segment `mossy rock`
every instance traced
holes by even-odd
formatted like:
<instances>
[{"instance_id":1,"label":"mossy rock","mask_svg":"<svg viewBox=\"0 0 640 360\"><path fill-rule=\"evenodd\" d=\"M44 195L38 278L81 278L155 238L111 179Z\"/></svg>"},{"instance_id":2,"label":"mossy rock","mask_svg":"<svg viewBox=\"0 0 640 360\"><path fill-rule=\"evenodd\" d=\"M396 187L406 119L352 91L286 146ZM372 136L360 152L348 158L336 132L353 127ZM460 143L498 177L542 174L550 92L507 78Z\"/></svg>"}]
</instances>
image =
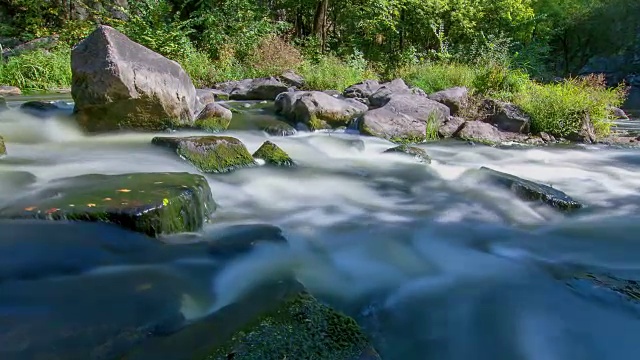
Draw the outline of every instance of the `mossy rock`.
<instances>
[{"instance_id":1,"label":"mossy rock","mask_svg":"<svg viewBox=\"0 0 640 360\"><path fill-rule=\"evenodd\" d=\"M520 178L513 175L497 171L483 166L479 171L481 175L494 182L507 188L517 195L521 199L527 201L539 201L545 203L550 206L562 211L570 211L582 208L584 206L563 192L546 185L541 184Z\"/></svg>"},{"instance_id":2,"label":"mossy rock","mask_svg":"<svg viewBox=\"0 0 640 360\"><path fill-rule=\"evenodd\" d=\"M418 162L423 163L431 163L431 159L425 150L417 147L406 145L400 145L393 148L384 151L384 153L398 153L402 154L403 153L414 157Z\"/></svg>"},{"instance_id":3,"label":"mossy rock","mask_svg":"<svg viewBox=\"0 0 640 360\"><path fill-rule=\"evenodd\" d=\"M241 168L253 166L257 165L245 146L241 141L235 138L226 136L194 136L192 137L157 137L153 138L152 143L156 145L168 147L175 150L178 155L190 162L201 171L207 173L226 173Z\"/></svg>"},{"instance_id":4,"label":"mossy rock","mask_svg":"<svg viewBox=\"0 0 640 360\"><path fill-rule=\"evenodd\" d=\"M274 310L263 315L250 325L234 334L230 340L205 359L210 360L225 360L230 358L238 360L324 359L340 360L379 359L379 357L371 347L369 341L360 328L356 321L322 304L312 296L304 291L290 297Z\"/></svg>"},{"instance_id":5,"label":"mossy rock","mask_svg":"<svg viewBox=\"0 0 640 360\"><path fill-rule=\"evenodd\" d=\"M206 131L217 132L225 130L228 128L233 116L232 111L216 103L210 103L205 106L198 116L194 123L195 127Z\"/></svg>"},{"instance_id":6,"label":"mossy rock","mask_svg":"<svg viewBox=\"0 0 640 360\"><path fill-rule=\"evenodd\" d=\"M253 155L254 158L260 159L264 160L267 164L278 166L295 166L295 163L287 153L275 144L269 141L265 141L257 151Z\"/></svg>"},{"instance_id":7,"label":"mossy rock","mask_svg":"<svg viewBox=\"0 0 640 360\"><path fill-rule=\"evenodd\" d=\"M115 223L125 228L155 237L164 234L198 231L216 207L208 184L204 176L186 173L137 173L118 175L102 175L92 174L58 180L38 193L20 199L0 210L0 218L11 219L34 219L102 222Z\"/></svg>"},{"instance_id":8,"label":"mossy rock","mask_svg":"<svg viewBox=\"0 0 640 360\"><path fill-rule=\"evenodd\" d=\"M3 137L1 135L0 137L0 156L6 154L6 148Z\"/></svg>"}]
</instances>

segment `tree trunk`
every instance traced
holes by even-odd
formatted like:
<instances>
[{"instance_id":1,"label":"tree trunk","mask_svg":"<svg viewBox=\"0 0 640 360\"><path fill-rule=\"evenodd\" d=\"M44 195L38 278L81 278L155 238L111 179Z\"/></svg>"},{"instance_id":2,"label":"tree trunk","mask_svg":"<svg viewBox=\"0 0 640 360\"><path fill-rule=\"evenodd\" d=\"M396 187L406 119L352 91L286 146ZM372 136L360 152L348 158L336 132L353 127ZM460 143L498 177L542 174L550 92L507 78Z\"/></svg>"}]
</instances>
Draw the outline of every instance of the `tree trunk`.
<instances>
[{"instance_id":1,"label":"tree trunk","mask_svg":"<svg viewBox=\"0 0 640 360\"><path fill-rule=\"evenodd\" d=\"M314 24L313 31L315 35L319 37L321 41L322 51L323 52L325 51L326 39L326 30L327 16L329 5L329 0L320 0L317 6L314 18Z\"/></svg>"}]
</instances>

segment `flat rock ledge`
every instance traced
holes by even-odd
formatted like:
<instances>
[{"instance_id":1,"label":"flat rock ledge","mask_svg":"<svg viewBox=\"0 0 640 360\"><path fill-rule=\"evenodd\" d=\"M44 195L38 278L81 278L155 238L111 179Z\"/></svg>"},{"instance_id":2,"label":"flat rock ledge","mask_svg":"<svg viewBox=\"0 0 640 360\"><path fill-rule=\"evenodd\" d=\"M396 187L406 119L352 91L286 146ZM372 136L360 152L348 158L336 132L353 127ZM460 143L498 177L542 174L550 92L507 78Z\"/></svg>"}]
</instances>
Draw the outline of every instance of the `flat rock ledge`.
<instances>
[{"instance_id":1,"label":"flat rock ledge","mask_svg":"<svg viewBox=\"0 0 640 360\"><path fill-rule=\"evenodd\" d=\"M38 219L58 221L80 221L113 223L128 229L155 237L165 234L198 231L217 207L206 179L200 175L184 173L134 173L118 175L102 175L94 174L57 180L36 194L20 199L0 210L0 219Z\"/></svg>"}]
</instances>

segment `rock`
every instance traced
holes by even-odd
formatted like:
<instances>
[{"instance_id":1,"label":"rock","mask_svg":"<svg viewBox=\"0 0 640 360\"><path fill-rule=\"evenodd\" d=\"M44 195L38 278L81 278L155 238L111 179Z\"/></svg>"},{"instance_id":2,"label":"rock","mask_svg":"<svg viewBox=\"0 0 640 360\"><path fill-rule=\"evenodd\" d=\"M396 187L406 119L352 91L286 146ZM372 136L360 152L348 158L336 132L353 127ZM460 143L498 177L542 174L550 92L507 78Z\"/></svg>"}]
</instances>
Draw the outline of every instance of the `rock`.
<instances>
[{"instance_id":1,"label":"rock","mask_svg":"<svg viewBox=\"0 0 640 360\"><path fill-rule=\"evenodd\" d=\"M272 136L290 136L296 134L297 130L293 126L272 116L261 114L246 113L248 114L235 114L228 129L231 130L254 130L263 131Z\"/></svg>"},{"instance_id":2,"label":"rock","mask_svg":"<svg viewBox=\"0 0 640 360\"><path fill-rule=\"evenodd\" d=\"M155 358L163 358L179 360L198 359L225 360L231 359L238 360L322 359L341 360L381 360L379 356L362 330L355 320L323 304L307 292L299 282L291 279L284 279L261 283L249 291L237 301L225 307L179 332L165 337L160 337L146 342L124 356L117 357L132 360L139 360Z\"/></svg>"},{"instance_id":3,"label":"rock","mask_svg":"<svg viewBox=\"0 0 640 360\"><path fill-rule=\"evenodd\" d=\"M254 158L265 160L266 164L278 166L295 166L295 163L287 153L275 144L269 141L265 141L257 151L253 155Z\"/></svg>"},{"instance_id":4,"label":"rock","mask_svg":"<svg viewBox=\"0 0 640 360\"><path fill-rule=\"evenodd\" d=\"M527 201L540 201L562 211L568 211L578 209L584 206L573 199L566 194L549 186L527 180L505 173L496 171L489 168L483 167L479 170L482 175L490 180L499 184L509 189L517 195L521 199Z\"/></svg>"},{"instance_id":5,"label":"rock","mask_svg":"<svg viewBox=\"0 0 640 360\"><path fill-rule=\"evenodd\" d=\"M22 94L21 90L17 87L13 86L0 86L0 96L17 96L22 95Z\"/></svg>"},{"instance_id":6,"label":"rock","mask_svg":"<svg viewBox=\"0 0 640 360\"><path fill-rule=\"evenodd\" d=\"M100 25L96 30L73 49L71 54L72 80L72 95L75 103L79 125L91 132L125 129L158 131L188 125L192 125L197 105L196 89L188 75L177 62L172 61L130 40L124 35L109 26Z\"/></svg>"},{"instance_id":7,"label":"rock","mask_svg":"<svg viewBox=\"0 0 640 360\"><path fill-rule=\"evenodd\" d=\"M301 76L293 71L289 70L288 70L279 76L279 80L283 83L289 86L297 88L301 88L304 87L305 83L305 79Z\"/></svg>"},{"instance_id":8,"label":"rock","mask_svg":"<svg viewBox=\"0 0 640 360\"><path fill-rule=\"evenodd\" d=\"M439 127L438 132L439 136L443 138L450 138L454 136L461 128L465 123L465 119L459 117L449 116L441 126Z\"/></svg>"},{"instance_id":9,"label":"rock","mask_svg":"<svg viewBox=\"0 0 640 360\"><path fill-rule=\"evenodd\" d=\"M4 51L1 56L6 59L11 57L18 56L25 53L40 49L43 50L49 50L53 48L58 44L59 40L59 35L51 35L51 36L39 38L35 39L19 45L10 50Z\"/></svg>"},{"instance_id":10,"label":"rock","mask_svg":"<svg viewBox=\"0 0 640 360\"><path fill-rule=\"evenodd\" d=\"M378 81L374 80L365 80L365 81L351 86L346 89L343 93L344 98L353 98L357 100L366 104L369 104L369 99L381 86Z\"/></svg>"},{"instance_id":11,"label":"rock","mask_svg":"<svg viewBox=\"0 0 640 360\"><path fill-rule=\"evenodd\" d=\"M0 218L9 219L31 219L103 222L115 223L125 228L155 237L164 234L198 231L212 212L216 209L207 180L203 176L185 173L136 173L119 175L87 175L57 180L37 193L18 200L0 210Z\"/></svg>"},{"instance_id":12,"label":"rock","mask_svg":"<svg viewBox=\"0 0 640 360\"><path fill-rule=\"evenodd\" d=\"M338 98L342 95L340 91L334 90L323 90L322 92L328 95Z\"/></svg>"},{"instance_id":13,"label":"rock","mask_svg":"<svg viewBox=\"0 0 640 360\"><path fill-rule=\"evenodd\" d=\"M179 156L189 161L202 172L209 173L225 173L237 169L256 165L254 160L243 143L239 140L235 138L226 136L194 136L192 137L156 137L152 139L152 143L156 145L168 147L176 151Z\"/></svg>"},{"instance_id":14,"label":"rock","mask_svg":"<svg viewBox=\"0 0 640 360\"><path fill-rule=\"evenodd\" d=\"M640 316L640 280L623 279L609 274L597 274L586 272L574 275L572 278L566 280L568 286L577 294L588 299L596 300L600 304L604 303L610 306L620 309L624 309L631 310L635 316Z\"/></svg>"},{"instance_id":15,"label":"rock","mask_svg":"<svg viewBox=\"0 0 640 360\"><path fill-rule=\"evenodd\" d=\"M287 240L283 235L281 229L276 226L267 224L244 224L242 225L232 225L224 228L215 233L213 238L207 240L209 248L208 251L209 255L228 261L235 256L249 253L256 245L266 243L283 245L287 245Z\"/></svg>"},{"instance_id":16,"label":"rock","mask_svg":"<svg viewBox=\"0 0 640 360\"><path fill-rule=\"evenodd\" d=\"M425 150L417 147L405 145L404 144L384 151L384 153L397 153L406 154L411 156L415 158L418 162L425 163L431 163L431 159L428 155Z\"/></svg>"},{"instance_id":17,"label":"rock","mask_svg":"<svg viewBox=\"0 0 640 360\"><path fill-rule=\"evenodd\" d=\"M629 120L629 118L625 111L619 108L615 107L609 107L609 109L613 115L616 119Z\"/></svg>"},{"instance_id":18,"label":"rock","mask_svg":"<svg viewBox=\"0 0 640 360\"><path fill-rule=\"evenodd\" d=\"M194 126L203 130L214 132L222 131L228 128L233 116L232 111L216 103L210 103L205 106L198 116L195 121Z\"/></svg>"},{"instance_id":19,"label":"rock","mask_svg":"<svg viewBox=\"0 0 640 360\"><path fill-rule=\"evenodd\" d=\"M392 95L397 94L405 94L410 92L410 89L403 80L398 78L386 83L383 83L373 94L369 96L369 102L372 107L382 107L390 100Z\"/></svg>"},{"instance_id":20,"label":"rock","mask_svg":"<svg viewBox=\"0 0 640 360\"><path fill-rule=\"evenodd\" d=\"M434 126L438 128L450 114L449 108L444 105L429 99L423 96L410 94L393 95L383 107L366 112L359 121L358 126L360 131L364 134L383 138L394 141L422 141L426 138L427 126Z\"/></svg>"},{"instance_id":21,"label":"rock","mask_svg":"<svg viewBox=\"0 0 640 360\"><path fill-rule=\"evenodd\" d=\"M516 105L506 102L490 99L486 99L482 105L484 112L488 115L482 120L488 123L495 125L499 129L504 131L520 133L528 133L530 129L530 117L520 110Z\"/></svg>"},{"instance_id":22,"label":"rock","mask_svg":"<svg viewBox=\"0 0 640 360\"><path fill-rule=\"evenodd\" d=\"M49 118L60 114L71 115L72 111L71 109L64 109L58 106L56 103L43 101L29 101L22 104L21 103L20 110L33 116L41 118Z\"/></svg>"},{"instance_id":23,"label":"rock","mask_svg":"<svg viewBox=\"0 0 640 360\"><path fill-rule=\"evenodd\" d=\"M590 144L595 142L596 140L595 130L592 122L591 122L589 114L585 113L582 117L582 122L580 130L567 135L566 138L571 141Z\"/></svg>"},{"instance_id":24,"label":"rock","mask_svg":"<svg viewBox=\"0 0 640 360\"><path fill-rule=\"evenodd\" d=\"M0 112L3 111L7 110L9 109L5 99L4 97L0 96Z\"/></svg>"},{"instance_id":25,"label":"rock","mask_svg":"<svg viewBox=\"0 0 640 360\"><path fill-rule=\"evenodd\" d=\"M493 125L480 121L469 121L464 123L462 127L455 135L458 138L464 140L477 142L491 145L499 143L502 141L502 133Z\"/></svg>"},{"instance_id":26,"label":"rock","mask_svg":"<svg viewBox=\"0 0 640 360\"><path fill-rule=\"evenodd\" d=\"M231 91L229 91L229 98L232 100L275 100L280 93L287 92L289 88L288 86L272 76L268 78L248 79L237 82Z\"/></svg>"},{"instance_id":27,"label":"rock","mask_svg":"<svg viewBox=\"0 0 640 360\"><path fill-rule=\"evenodd\" d=\"M445 105L449 107L453 116L458 115L462 110L468 106L469 98L469 90L465 87L454 87L437 92L428 96L432 100L436 101Z\"/></svg>"},{"instance_id":28,"label":"rock","mask_svg":"<svg viewBox=\"0 0 640 360\"><path fill-rule=\"evenodd\" d=\"M0 156L5 155L7 154L6 147L3 137L0 134Z\"/></svg>"},{"instance_id":29,"label":"rock","mask_svg":"<svg viewBox=\"0 0 640 360\"><path fill-rule=\"evenodd\" d=\"M222 93L222 91L213 89L196 89L196 94L197 98L201 105L206 106L206 105L214 103L216 100L216 92Z\"/></svg>"},{"instance_id":30,"label":"rock","mask_svg":"<svg viewBox=\"0 0 640 360\"><path fill-rule=\"evenodd\" d=\"M276 101L276 112L282 115L292 122L297 123L303 123L312 130L335 128L348 125L351 120L362 114L367 110L367 106L354 100L346 100L338 99L319 91L313 91L309 92L291 92L280 95Z\"/></svg>"},{"instance_id":31,"label":"rock","mask_svg":"<svg viewBox=\"0 0 640 360\"><path fill-rule=\"evenodd\" d=\"M545 132L542 132L539 134L541 139L545 142L554 142L556 141L555 137Z\"/></svg>"}]
</instances>

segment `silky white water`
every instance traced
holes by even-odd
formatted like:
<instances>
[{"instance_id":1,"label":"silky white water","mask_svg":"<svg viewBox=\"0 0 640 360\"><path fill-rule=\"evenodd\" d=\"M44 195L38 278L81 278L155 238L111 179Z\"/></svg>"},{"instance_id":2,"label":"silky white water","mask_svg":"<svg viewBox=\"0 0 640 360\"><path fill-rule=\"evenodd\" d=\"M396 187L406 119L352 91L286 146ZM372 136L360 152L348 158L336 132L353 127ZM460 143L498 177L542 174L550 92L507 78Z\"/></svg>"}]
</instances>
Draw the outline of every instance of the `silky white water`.
<instances>
[{"instance_id":1,"label":"silky white water","mask_svg":"<svg viewBox=\"0 0 640 360\"><path fill-rule=\"evenodd\" d=\"M408 156L381 153L394 145L384 140L342 133L301 133L288 137L272 137L260 132L225 132L243 141L251 153L268 139L284 149L299 165L298 169L252 168L219 175L206 175L219 208L203 232L193 236L205 238L222 227L234 224L268 223L282 228L289 245L264 244L214 272L214 261L190 253L182 257L145 259L145 266L125 256L116 268L99 264L90 273L40 280L32 287L26 284L1 284L0 302L23 296L47 296L47 289L69 296L99 312L100 295L77 292L93 281L105 281L103 292L119 293L115 283L137 278L162 280L188 319L195 319L234 302L264 278L293 270L297 278L313 294L350 314L367 330L384 359L624 359L640 350L640 318L637 313L579 296L554 276L550 269L579 266L596 272L621 273L628 279L640 279L640 216L640 152L636 149L619 149L601 146L498 148L455 142L438 142L421 145L433 159L432 165L421 164ZM86 136L66 118L41 119L12 110L0 114L0 132L6 140L9 155L0 160L0 173L27 172L36 176L30 184L9 175L0 186L0 206L55 179L93 173L116 174L135 172L199 172L171 151L151 145L152 137L166 134L118 134ZM520 201L506 189L481 184L464 172L484 166L555 187L587 206L573 215L564 215L544 205ZM76 251L79 245L70 239L65 251ZM90 243L77 255L92 254ZM199 132L182 132L178 135L203 135ZM53 253L43 255L38 259L55 258ZM364 141L363 150L352 141ZM189 263L189 273L180 267Z\"/></svg>"}]
</instances>

